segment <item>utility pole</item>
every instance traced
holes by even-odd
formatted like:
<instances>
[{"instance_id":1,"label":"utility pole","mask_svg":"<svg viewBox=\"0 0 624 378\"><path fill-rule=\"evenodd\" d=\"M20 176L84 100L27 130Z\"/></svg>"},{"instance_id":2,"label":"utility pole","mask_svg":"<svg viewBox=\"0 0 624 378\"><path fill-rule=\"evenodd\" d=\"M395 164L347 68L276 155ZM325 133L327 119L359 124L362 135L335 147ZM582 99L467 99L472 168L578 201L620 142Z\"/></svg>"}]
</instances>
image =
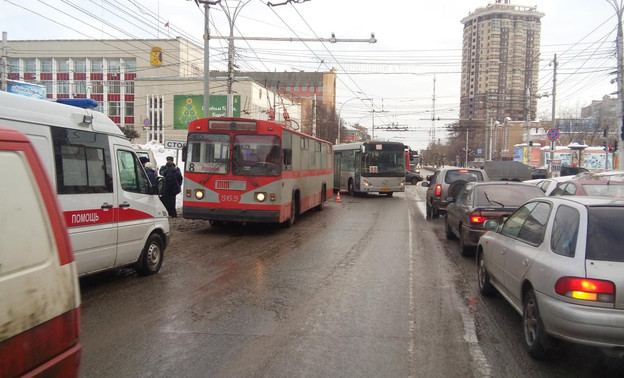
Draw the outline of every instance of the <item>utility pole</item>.
<instances>
[{"instance_id":1,"label":"utility pole","mask_svg":"<svg viewBox=\"0 0 624 378\"><path fill-rule=\"evenodd\" d=\"M436 100L435 96L436 78L434 73L433 80L433 85L432 106L432 115L431 136L431 140L434 141L436 136L435 133L435 104Z\"/></svg>"},{"instance_id":2,"label":"utility pole","mask_svg":"<svg viewBox=\"0 0 624 378\"><path fill-rule=\"evenodd\" d=\"M557 71L557 56L558 55L554 54L553 65L553 79L552 102L552 112L551 116L552 120L552 128L556 130L556 93ZM554 140L550 142L550 151L549 174L548 176L552 176L552 162L555 156L555 142Z\"/></svg>"},{"instance_id":3,"label":"utility pole","mask_svg":"<svg viewBox=\"0 0 624 378\"><path fill-rule=\"evenodd\" d=\"M8 62L7 55L7 32L3 30L2 35L2 85L0 89L0 90L7 91Z\"/></svg>"},{"instance_id":4,"label":"utility pole","mask_svg":"<svg viewBox=\"0 0 624 378\"><path fill-rule=\"evenodd\" d=\"M199 0L195 0L198 7L200 3L204 5L204 20L205 18L204 27L204 77L203 90L204 94L203 103L203 109L204 117L207 118L210 116L210 103L209 99L210 95L209 86L210 75L209 68L209 42L210 38L209 17L209 11L210 5L220 4L220 0L215 1Z\"/></svg>"},{"instance_id":5,"label":"utility pole","mask_svg":"<svg viewBox=\"0 0 624 378\"><path fill-rule=\"evenodd\" d=\"M624 158L624 95L623 91L624 87L624 77L622 71L624 69L623 64L623 60L624 56L623 51L623 37L622 20L624 9L623 1L618 2L617 0L606 0L611 4L615 11L617 16L617 37L616 41L617 59L617 90L619 102L619 120L620 130L618 154L618 162L617 169L622 170L624 166L623 162ZM605 149L605 157L607 153Z\"/></svg>"}]
</instances>

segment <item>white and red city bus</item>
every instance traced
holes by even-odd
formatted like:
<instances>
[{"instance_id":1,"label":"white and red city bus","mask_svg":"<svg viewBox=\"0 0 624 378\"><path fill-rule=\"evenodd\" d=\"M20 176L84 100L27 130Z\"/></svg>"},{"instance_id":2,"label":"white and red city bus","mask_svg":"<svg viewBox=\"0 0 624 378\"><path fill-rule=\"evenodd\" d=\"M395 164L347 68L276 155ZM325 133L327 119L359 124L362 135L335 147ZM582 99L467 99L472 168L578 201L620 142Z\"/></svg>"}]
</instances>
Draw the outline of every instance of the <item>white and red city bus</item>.
<instances>
[{"instance_id":1,"label":"white and red city bus","mask_svg":"<svg viewBox=\"0 0 624 378\"><path fill-rule=\"evenodd\" d=\"M327 198L332 197L333 163L332 146L329 142L303 134L271 121L237 118L205 118L189 122L189 132L184 158L185 164L183 210L183 217L189 219L207 219L214 225L224 222L249 222L293 224L297 216L312 208L322 210Z\"/></svg>"}]
</instances>

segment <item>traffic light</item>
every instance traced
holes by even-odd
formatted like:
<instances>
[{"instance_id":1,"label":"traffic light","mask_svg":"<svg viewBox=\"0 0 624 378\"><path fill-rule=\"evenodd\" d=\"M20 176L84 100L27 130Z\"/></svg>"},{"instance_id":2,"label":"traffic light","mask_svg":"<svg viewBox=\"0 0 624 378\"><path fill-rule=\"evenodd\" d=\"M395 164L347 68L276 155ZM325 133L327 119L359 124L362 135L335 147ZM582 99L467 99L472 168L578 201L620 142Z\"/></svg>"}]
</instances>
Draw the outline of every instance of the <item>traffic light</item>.
<instances>
[{"instance_id":1,"label":"traffic light","mask_svg":"<svg viewBox=\"0 0 624 378\"><path fill-rule=\"evenodd\" d=\"M608 148L608 152L614 152L614 147L613 145L609 145Z\"/></svg>"},{"instance_id":2,"label":"traffic light","mask_svg":"<svg viewBox=\"0 0 624 378\"><path fill-rule=\"evenodd\" d=\"M614 143L614 152L618 150L618 142L617 139Z\"/></svg>"}]
</instances>

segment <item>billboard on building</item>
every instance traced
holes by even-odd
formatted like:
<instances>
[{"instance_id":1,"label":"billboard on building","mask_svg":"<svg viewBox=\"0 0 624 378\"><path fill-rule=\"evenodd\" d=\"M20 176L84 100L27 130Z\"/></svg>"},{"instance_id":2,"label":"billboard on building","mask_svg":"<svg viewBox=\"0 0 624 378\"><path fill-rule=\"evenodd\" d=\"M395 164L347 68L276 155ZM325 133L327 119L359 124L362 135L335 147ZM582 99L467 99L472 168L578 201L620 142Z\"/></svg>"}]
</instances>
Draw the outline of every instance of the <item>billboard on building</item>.
<instances>
[{"instance_id":1,"label":"billboard on building","mask_svg":"<svg viewBox=\"0 0 624 378\"><path fill-rule=\"evenodd\" d=\"M44 99L46 98L47 91L45 86L11 80L7 80L7 92L21 95L29 97Z\"/></svg>"},{"instance_id":2,"label":"billboard on building","mask_svg":"<svg viewBox=\"0 0 624 378\"><path fill-rule=\"evenodd\" d=\"M203 95L174 95L174 124L173 122L174 129L188 129L188 123L196 119L205 118L203 107ZM210 95L210 111L208 117L222 117L226 116L227 95ZM240 94L233 96L233 117L240 117Z\"/></svg>"}]
</instances>

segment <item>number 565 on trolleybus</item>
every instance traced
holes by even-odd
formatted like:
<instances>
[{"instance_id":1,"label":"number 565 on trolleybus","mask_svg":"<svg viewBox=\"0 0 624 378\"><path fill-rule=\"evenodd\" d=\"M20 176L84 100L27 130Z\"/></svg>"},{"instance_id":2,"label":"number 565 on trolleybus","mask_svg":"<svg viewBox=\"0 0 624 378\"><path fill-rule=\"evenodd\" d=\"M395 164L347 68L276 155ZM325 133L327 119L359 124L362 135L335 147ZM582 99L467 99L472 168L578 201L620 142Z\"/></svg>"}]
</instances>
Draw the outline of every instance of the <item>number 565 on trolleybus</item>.
<instances>
[{"instance_id":1,"label":"number 565 on trolleybus","mask_svg":"<svg viewBox=\"0 0 624 378\"><path fill-rule=\"evenodd\" d=\"M205 118L189 122L187 146L185 153L185 163L183 209L183 217L190 219L207 219L213 225L229 222L285 223L291 226L295 221L296 217L310 209L322 210L327 199L333 196L333 164L332 145L328 142L289 129L285 126L271 121L236 118Z\"/></svg>"},{"instance_id":2,"label":"number 565 on trolleybus","mask_svg":"<svg viewBox=\"0 0 624 378\"><path fill-rule=\"evenodd\" d=\"M379 141L362 142L334 145L334 188L338 190L346 190L352 195L359 193L378 193L392 196L394 192L405 192L406 153L404 144L399 142Z\"/></svg>"}]
</instances>

